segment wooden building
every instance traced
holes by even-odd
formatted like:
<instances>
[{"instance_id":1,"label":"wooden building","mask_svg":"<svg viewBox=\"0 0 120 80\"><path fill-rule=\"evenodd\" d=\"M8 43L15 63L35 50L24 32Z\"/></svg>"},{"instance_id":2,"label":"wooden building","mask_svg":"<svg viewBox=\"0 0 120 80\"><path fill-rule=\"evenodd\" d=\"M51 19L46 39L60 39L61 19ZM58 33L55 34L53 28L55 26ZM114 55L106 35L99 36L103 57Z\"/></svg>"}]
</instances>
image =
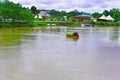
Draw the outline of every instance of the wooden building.
<instances>
[{"instance_id":1,"label":"wooden building","mask_svg":"<svg viewBox=\"0 0 120 80\"><path fill-rule=\"evenodd\" d=\"M91 14L85 13L78 15L74 17L75 21L78 22L84 22L89 21L93 18Z\"/></svg>"}]
</instances>

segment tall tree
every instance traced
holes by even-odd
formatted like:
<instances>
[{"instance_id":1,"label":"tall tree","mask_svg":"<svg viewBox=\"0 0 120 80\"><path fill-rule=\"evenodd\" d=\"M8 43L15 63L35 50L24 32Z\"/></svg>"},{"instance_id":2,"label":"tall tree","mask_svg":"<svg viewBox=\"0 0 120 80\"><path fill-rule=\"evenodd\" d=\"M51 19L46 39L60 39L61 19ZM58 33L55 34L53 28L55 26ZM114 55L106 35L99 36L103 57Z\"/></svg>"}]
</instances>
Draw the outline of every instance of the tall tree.
<instances>
[{"instance_id":1,"label":"tall tree","mask_svg":"<svg viewBox=\"0 0 120 80\"><path fill-rule=\"evenodd\" d=\"M104 10L103 13L106 17L107 16L111 14L110 13L108 10Z\"/></svg>"},{"instance_id":2,"label":"tall tree","mask_svg":"<svg viewBox=\"0 0 120 80\"><path fill-rule=\"evenodd\" d=\"M37 9L35 6L32 6L31 9L32 13L35 14Z\"/></svg>"},{"instance_id":3,"label":"tall tree","mask_svg":"<svg viewBox=\"0 0 120 80\"><path fill-rule=\"evenodd\" d=\"M116 20L120 20L120 9L116 8L114 8L110 10L110 13L112 17Z\"/></svg>"}]
</instances>

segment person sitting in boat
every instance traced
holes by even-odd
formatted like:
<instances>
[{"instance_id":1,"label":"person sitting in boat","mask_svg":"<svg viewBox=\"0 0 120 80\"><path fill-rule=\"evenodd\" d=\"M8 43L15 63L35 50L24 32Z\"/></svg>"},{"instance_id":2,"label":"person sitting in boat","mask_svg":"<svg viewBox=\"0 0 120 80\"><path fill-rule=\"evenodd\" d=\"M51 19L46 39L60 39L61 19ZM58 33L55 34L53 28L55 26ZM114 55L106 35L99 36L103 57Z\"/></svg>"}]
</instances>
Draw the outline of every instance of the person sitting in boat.
<instances>
[{"instance_id":1,"label":"person sitting in boat","mask_svg":"<svg viewBox=\"0 0 120 80\"><path fill-rule=\"evenodd\" d=\"M78 36L78 33L76 32L74 32L74 36Z\"/></svg>"}]
</instances>

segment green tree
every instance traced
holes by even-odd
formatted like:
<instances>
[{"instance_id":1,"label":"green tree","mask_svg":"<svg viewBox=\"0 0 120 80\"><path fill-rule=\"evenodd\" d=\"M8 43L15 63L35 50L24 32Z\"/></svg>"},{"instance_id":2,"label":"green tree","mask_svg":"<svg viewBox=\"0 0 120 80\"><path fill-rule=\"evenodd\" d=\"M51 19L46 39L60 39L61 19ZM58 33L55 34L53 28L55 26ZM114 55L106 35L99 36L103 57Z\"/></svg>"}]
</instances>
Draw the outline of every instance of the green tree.
<instances>
[{"instance_id":1,"label":"green tree","mask_svg":"<svg viewBox=\"0 0 120 80\"><path fill-rule=\"evenodd\" d=\"M11 2L8 0L2 0L4 1L0 1L0 19L1 17L3 21L8 22L9 20L9 23L4 23L0 24L0 26L11 26L15 25L16 26L21 26L19 25L23 26L21 25L25 26L24 25L28 26L26 25L31 25L33 21L34 18L32 14L32 11L26 8L22 7L23 6L18 3L15 3Z\"/></svg>"},{"instance_id":2,"label":"green tree","mask_svg":"<svg viewBox=\"0 0 120 80\"><path fill-rule=\"evenodd\" d=\"M18 3L16 4L12 2L6 1L5 2L1 2L0 5L0 16L1 16L5 19L6 19L6 17L10 18L14 21L22 20L23 21L29 21L27 20L32 21L33 19L33 18L31 10L24 8Z\"/></svg>"},{"instance_id":3,"label":"green tree","mask_svg":"<svg viewBox=\"0 0 120 80\"><path fill-rule=\"evenodd\" d=\"M106 17L107 16L111 14L110 13L108 10L104 10L103 13Z\"/></svg>"},{"instance_id":4,"label":"green tree","mask_svg":"<svg viewBox=\"0 0 120 80\"><path fill-rule=\"evenodd\" d=\"M72 16L68 18L68 21L74 21L74 16L73 18Z\"/></svg>"},{"instance_id":5,"label":"green tree","mask_svg":"<svg viewBox=\"0 0 120 80\"><path fill-rule=\"evenodd\" d=\"M120 9L116 8L114 8L110 10L110 13L112 17L116 20L120 20Z\"/></svg>"},{"instance_id":6,"label":"green tree","mask_svg":"<svg viewBox=\"0 0 120 80\"><path fill-rule=\"evenodd\" d=\"M68 17L75 16L80 14L81 13L76 10L72 11L71 11L67 13L67 15Z\"/></svg>"},{"instance_id":7,"label":"green tree","mask_svg":"<svg viewBox=\"0 0 120 80\"><path fill-rule=\"evenodd\" d=\"M60 16L60 12L53 9L48 12L52 17L55 17Z\"/></svg>"},{"instance_id":8,"label":"green tree","mask_svg":"<svg viewBox=\"0 0 120 80\"><path fill-rule=\"evenodd\" d=\"M62 11L60 12L61 16L62 17L67 15L66 11Z\"/></svg>"},{"instance_id":9,"label":"green tree","mask_svg":"<svg viewBox=\"0 0 120 80\"><path fill-rule=\"evenodd\" d=\"M35 14L37 9L35 6L32 6L31 9L32 13Z\"/></svg>"},{"instance_id":10,"label":"green tree","mask_svg":"<svg viewBox=\"0 0 120 80\"><path fill-rule=\"evenodd\" d=\"M97 19L98 18L102 15L98 12L94 12L93 14L92 12L92 16Z\"/></svg>"}]
</instances>

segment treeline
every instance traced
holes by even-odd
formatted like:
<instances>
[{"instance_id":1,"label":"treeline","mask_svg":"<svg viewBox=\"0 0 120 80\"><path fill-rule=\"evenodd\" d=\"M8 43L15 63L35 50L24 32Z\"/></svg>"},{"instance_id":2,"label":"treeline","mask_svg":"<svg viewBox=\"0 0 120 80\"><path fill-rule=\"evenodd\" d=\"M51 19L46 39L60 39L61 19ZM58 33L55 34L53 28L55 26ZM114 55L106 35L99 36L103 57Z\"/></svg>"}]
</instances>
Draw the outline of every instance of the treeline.
<instances>
[{"instance_id":1,"label":"treeline","mask_svg":"<svg viewBox=\"0 0 120 80\"><path fill-rule=\"evenodd\" d=\"M104 14L106 16L111 15L115 20L116 21L120 21L120 9L116 8L112 8L114 9L111 9L108 11L109 10L105 10L101 13L97 12L92 13L93 17L97 19L98 18Z\"/></svg>"},{"instance_id":2,"label":"treeline","mask_svg":"<svg viewBox=\"0 0 120 80\"><path fill-rule=\"evenodd\" d=\"M69 17L73 17L80 14L84 13L88 14L88 12L84 12L76 10L70 11L71 12L62 11L58 11L53 9L51 10L43 10L45 11L51 15L53 17L60 17L67 16L69 19ZM110 9L108 12L108 10L104 10L102 13L96 12L91 13L93 17L97 19L98 18L104 14L106 16L110 15L117 21L119 21L120 19L120 9L116 8L112 8L114 9ZM40 10L38 9L36 8L38 7L32 6L31 9L33 13L34 14L38 14Z\"/></svg>"},{"instance_id":3,"label":"treeline","mask_svg":"<svg viewBox=\"0 0 120 80\"><path fill-rule=\"evenodd\" d=\"M58 11L54 9L50 10L40 10L36 8L38 7L32 6L31 9L32 13L35 14L39 14L40 11L45 11L51 15L53 17L55 17L60 16L60 17L64 16L68 16L69 17L78 15L84 12L79 12L78 10L74 10L69 12L63 11Z\"/></svg>"},{"instance_id":4,"label":"treeline","mask_svg":"<svg viewBox=\"0 0 120 80\"><path fill-rule=\"evenodd\" d=\"M104 14L106 16L110 15L117 21L119 21L120 19L120 9L118 8L114 8L109 10L104 10L102 13L96 12L91 13L93 17L97 19ZM53 16L62 16L73 17L77 15L79 15L83 13L90 14L88 12L84 12L76 10L70 11L71 12L61 11L51 10L47 10L48 13Z\"/></svg>"},{"instance_id":5,"label":"treeline","mask_svg":"<svg viewBox=\"0 0 120 80\"><path fill-rule=\"evenodd\" d=\"M36 15L39 14L40 11L44 11L48 13L48 15L49 13L51 18L56 18L58 20L63 17L66 16L67 16L67 19L73 20L74 16L79 15L85 12L79 12L78 10L74 10L69 12L63 11L58 11L54 9L50 10L40 10L36 8L38 7L32 6L31 9L32 13ZM87 12L86 14L88 14Z\"/></svg>"},{"instance_id":6,"label":"treeline","mask_svg":"<svg viewBox=\"0 0 120 80\"><path fill-rule=\"evenodd\" d=\"M23 23L26 24L24 23L28 24L30 23L34 20L34 16L33 18L31 10L26 8L22 7L23 6L18 3L17 4L9 1L10 0L3 0L1 1L0 2L0 21L1 21L5 22L4 23L3 25L8 24L8 25L11 24L11 25L14 24L18 24L19 26L19 23ZM1 22L0 26L1 24L2 26L2 22Z\"/></svg>"}]
</instances>

